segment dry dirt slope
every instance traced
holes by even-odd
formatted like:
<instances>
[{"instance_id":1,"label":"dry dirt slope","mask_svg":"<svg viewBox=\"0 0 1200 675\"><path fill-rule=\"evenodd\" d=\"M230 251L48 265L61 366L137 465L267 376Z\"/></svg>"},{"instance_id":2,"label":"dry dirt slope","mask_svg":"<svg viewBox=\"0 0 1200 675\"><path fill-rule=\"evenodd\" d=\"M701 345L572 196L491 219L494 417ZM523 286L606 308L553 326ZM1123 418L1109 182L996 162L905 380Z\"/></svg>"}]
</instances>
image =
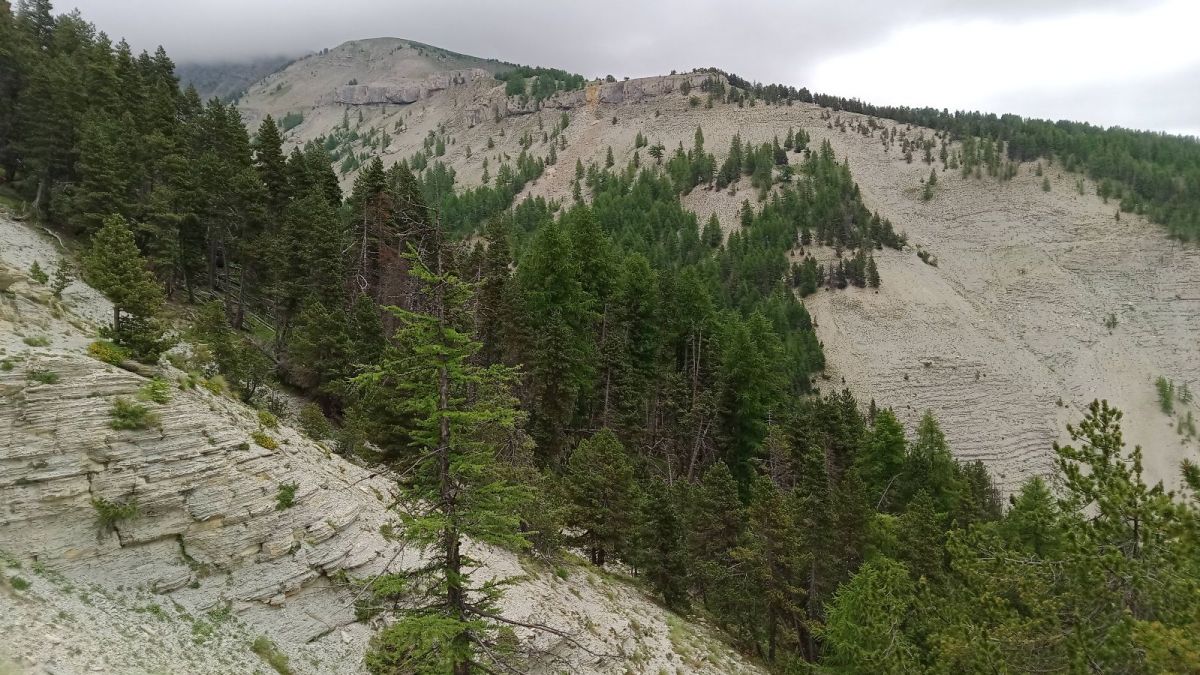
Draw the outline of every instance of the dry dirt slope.
<instances>
[{"instance_id":1,"label":"dry dirt slope","mask_svg":"<svg viewBox=\"0 0 1200 675\"><path fill-rule=\"evenodd\" d=\"M499 163L519 154L518 139L527 132L534 134L533 154L549 154L540 136L567 113L566 148L558 150L558 161L526 193L566 199L576 160L600 163L611 146L619 165L630 160L639 130L653 142L690 147L698 126L719 161L734 132L753 142L784 136L789 127L806 128L816 144L828 138L838 155L847 159L867 202L939 258L937 268L920 263L912 250L879 255L884 287L880 292L820 293L809 301L829 356L829 386L840 386L842 378L861 397L894 407L912 424L926 408L938 414L958 455L986 460L1007 487L1050 466L1050 445L1093 397L1108 398L1128 413L1127 440L1145 446L1148 474L1173 483L1179 459L1197 451L1176 435L1174 420L1158 412L1152 380L1161 375L1200 389L1200 251L1167 240L1158 227L1128 213L1114 221L1115 204L1103 204L1088 183L1085 196L1075 193L1075 176L1049 166L1052 191L1043 192L1030 164L1013 181L963 179L954 171L941 173L936 197L928 204L919 200L919 184L931 168L919 161L907 165L895 150L885 154L877 137L829 129L818 107L804 104L785 107L691 106L671 77L593 86L585 95L528 115L507 103L500 84L479 80L433 92L409 105L337 105L320 87L305 89L311 108L291 137L295 143L330 131L348 110L358 129L402 127L382 154L388 162L411 156L431 130L448 137L445 161L457 171L460 185L479 184L486 158L493 176ZM733 194L698 190L684 200L703 219L715 211L727 229L736 226L735 210L749 192ZM389 82L428 76L424 64L409 75L407 61L370 64L372 76ZM303 73L294 66L274 76L271 86L299 93L302 81L325 81L320 71ZM265 87L242 103L250 117L286 108L272 105ZM1110 335L1103 322L1110 313L1120 322ZM508 111L497 120L489 111Z\"/></svg>"},{"instance_id":2,"label":"dry dirt slope","mask_svg":"<svg viewBox=\"0 0 1200 675\"><path fill-rule=\"evenodd\" d=\"M394 482L344 460L285 424L264 430L253 409L201 388L174 390L168 404L151 404L162 424L141 430L113 430L110 411L117 396L135 397L148 378L90 359L84 352L96 330L92 322L108 315L105 301L81 283L71 285L60 304L25 274L33 261L54 270L59 256L54 241L0 215L0 637L0 673L12 666L29 673L267 673L271 668L250 649L257 637L270 638L297 674L360 673L365 645L378 626L354 621L355 580L421 564L420 552L382 534L381 525L393 521ZM667 613L632 584L569 561L556 570L496 549L471 546L485 576L522 577L504 598L503 613L520 621L545 623L570 633L577 644L543 633L517 633L525 643L545 651L525 667L530 673L701 673L762 672L733 653L713 632ZM94 499L137 504L137 514L110 529L98 526ZM294 485L294 505L280 509L281 486ZM279 446L267 449L253 436L267 433ZM172 382L183 373L163 369Z\"/></svg>"}]
</instances>

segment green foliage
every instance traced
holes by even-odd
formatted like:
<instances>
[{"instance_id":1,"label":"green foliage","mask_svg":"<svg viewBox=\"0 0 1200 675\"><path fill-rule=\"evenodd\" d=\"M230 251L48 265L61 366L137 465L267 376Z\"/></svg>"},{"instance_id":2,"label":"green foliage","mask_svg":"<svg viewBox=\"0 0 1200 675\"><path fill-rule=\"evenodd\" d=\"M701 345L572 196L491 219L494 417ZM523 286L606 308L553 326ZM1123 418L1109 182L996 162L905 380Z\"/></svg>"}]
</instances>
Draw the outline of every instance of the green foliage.
<instances>
[{"instance_id":1,"label":"green foliage","mask_svg":"<svg viewBox=\"0 0 1200 675\"><path fill-rule=\"evenodd\" d=\"M299 410L299 422L302 430L312 439L319 440L330 438L333 432L333 428L318 405L314 403L307 403Z\"/></svg>"},{"instance_id":2,"label":"green foliage","mask_svg":"<svg viewBox=\"0 0 1200 675\"><path fill-rule=\"evenodd\" d=\"M145 429L159 424L160 420L159 416L148 408L132 401L127 398L118 396L114 399L113 406L110 411L111 418L110 427L117 430L134 430Z\"/></svg>"},{"instance_id":3,"label":"green foliage","mask_svg":"<svg viewBox=\"0 0 1200 675\"><path fill-rule=\"evenodd\" d=\"M407 542L427 550L430 563L407 574L421 610L404 612L397 622L376 637L365 661L372 672L465 672L473 661L489 662L498 656L479 645L499 634L501 620L492 608L501 588L495 583L475 584L470 559L462 550L462 539L512 548L529 546L518 517L531 497L527 488L513 479L520 471L519 460L501 460L502 448L521 447L520 421L512 392L514 370L500 365L482 366L471 359L481 346L470 337L471 317L467 309L472 298L471 289L455 275L441 269L442 251L435 248L431 270L417 254L410 255L412 274L429 314L393 309L399 327L378 365L356 378L357 387L387 416L371 422L398 426L402 433L393 452L404 454L410 477L405 490L412 502L432 505L418 513L400 513Z\"/></svg>"},{"instance_id":4,"label":"green foliage","mask_svg":"<svg viewBox=\"0 0 1200 675\"><path fill-rule=\"evenodd\" d=\"M557 92L582 89L586 82L585 77L558 69L517 65L506 71L495 74L496 79L505 82L506 96L521 96L528 95L533 101L541 101ZM567 126L563 123L562 128Z\"/></svg>"},{"instance_id":5,"label":"green foliage","mask_svg":"<svg viewBox=\"0 0 1200 675\"><path fill-rule=\"evenodd\" d=\"M1173 414L1176 396L1173 382L1160 375L1155 381L1156 389L1161 410L1164 414L1169 415Z\"/></svg>"},{"instance_id":6,"label":"green foliage","mask_svg":"<svg viewBox=\"0 0 1200 675\"><path fill-rule=\"evenodd\" d=\"M93 237L91 248L85 259L85 270L88 282L111 300L114 307L113 330L120 332L122 313L141 319L148 319L158 311L162 303L162 290L147 267L144 260L135 243L132 231L124 219L118 216L105 218L103 226Z\"/></svg>"},{"instance_id":7,"label":"green foliage","mask_svg":"<svg viewBox=\"0 0 1200 675\"><path fill-rule=\"evenodd\" d=\"M285 510L294 506L295 494L298 488L298 482L287 483L279 484L277 488L276 501L276 510L280 511Z\"/></svg>"},{"instance_id":8,"label":"green foliage","mask_svg":"<svg viewBox=\"0 0 1200 675\"><path fill-rule=\"evenodd\" d=\"M138 400L153 402L159 404L165 404L169 402L171 398L171 388L170 383L166 380L161 378L155 377L139 389L137 396Z\"/></svg>"},{"instance_id":9,"label":"green foliage","mask_svg":"<svg viewBox=\"0 0 1200 675\"><path fill-rule=\"evenodd\" d=\"M31 381L46 385L50 385L57 384L60 379L59 375L55 372L51 370L41 369L34 369L27 372L27 378Z\"/></svg>"},{"instance_id":10,"label":"green foliage","mask_svg":"<svg viewBox=\"0 0 1200 675\"><path fill-rule=\"evenodd\" d=\"M63 291L74 281L74 269L69 259L63 258L59 262L54 274L51 286L52 295L57 299L61 299Z\"/></svg>"},{"instance_id":11,"label":"green foliage","mask_svg":"<svg viewBox=\"0 0 1200 675\"><path fill-rule=\"evenodd\" d=\"M251 651L263 659L280 675L293 675L289 665L289 658L275 646L275 644L265 636L258 636L251 645Z\"/></svg>"},{"instance_id":12,"label":"green foliage","mask_svg":"<svg viewBox=\"0 0 1200 675\"><path fill-rule=\"evenodd\" d=\"M29 277L35 282L43 285L49 282L49 277L39 264L39 262L35 260L32 265L29 271Z\"/></svg>"},{"instance_id":13,"label":"green foliage","mask_svg":"<svg viewBox=\"0 0 1200 675\"><path fill-rule=\"evenodd\" d=\"M838 672L853 673L906 673L920 671L919 648L903 630L911 608L915 601L916 590L904 566L887 558L880 558L863 565L849 582L839 588L827 612L828 618L820 633L826 642L827 656L823 662Z\"/></svg>"},{"instance_id":14,"label":"green foliage","mask_svg":"<svg viewBox=\"0 0 1200 675\"><path fill-rule=\"evenodd\" d=\"M48 346L52 343L49 338L45 336L29 336L22 339L25 344L32 347L44 347Z\"/></svg>"},{"instance_id":15,"label":"green foliage","mask_svg":"<svg viewBox=\"0 0 1200 675\"><path fill-rule=\"evenodd\" d=\"M580 542L587 552L593 564L604 565L609 553L619 553L628 548L624 545L630 538L640 497L636 488L634 466L617 437L607 428L581 442L571 454L564 479L569 506L566 525L581 531Z\"/></svg>"},{"instance_id":16,"label":"green foliage","mask_svg":"<svg viewBox=\"0 0 1200 675\"><path fill-rule=\"evenodd\" d=\"M259 429L251 433L252 440L259 446L269 450L275 450L279 448L279 443L272 437Z\"/></svg>"},{"instance_id":17,"label":"green foliage","mask_svg":"<svg viewBox=\"0 0 1200 675\"><path fill-rule=\"evenodd\" d=\"M298 111L292 111L285 114L281 119L279 125L279 131L286 132L300 125L304 119L303 113Z\"/></svg>"},{"instance_id":18,"label":"green foliage","mask_svg":"<svg viewBox=\"0 0 1200 675\"><path fill-rule=\"evenodd\" d=\"M128 352L123 348L110 341L101 340L92 342L88 348L88 354L94 358L103 362L113 365L119 365L130 357Z\"/></svg>"},{"instance_id":19,"label":"green foliage","mask_svg":"<svg viewBox=\"0 0 1200 675\"><path fill-rule=\"evenodd\" d=\"M30 581L18 576L13 576L7 580L13 589L19 591L26 591L31 585Z\"/></svg>"},{"instance_id":20,"label":"green foliage","mask_svg":"<svg viewBox=\"0 0 1200 675\"><path fill-rule=\"evenodd\" d=\"M91 503L96 513L96 521L99 528L104 531L111 532L119 522L135 519L140 513L137 501L132 498L124 502L109 501L101 497L92 499Z\"/></svg>"},{"instance_id":21,"label":"green foliage","mask_svg":"<svg viewBox=\"0 0 1200 675\"><path fill-rule=\"evenodd\" d=\"M279 425L279 420L274 414L266 410L258 410L256 413L258 420L261 426L267 429L278 429Z\"/></svg>"}]
</instances>

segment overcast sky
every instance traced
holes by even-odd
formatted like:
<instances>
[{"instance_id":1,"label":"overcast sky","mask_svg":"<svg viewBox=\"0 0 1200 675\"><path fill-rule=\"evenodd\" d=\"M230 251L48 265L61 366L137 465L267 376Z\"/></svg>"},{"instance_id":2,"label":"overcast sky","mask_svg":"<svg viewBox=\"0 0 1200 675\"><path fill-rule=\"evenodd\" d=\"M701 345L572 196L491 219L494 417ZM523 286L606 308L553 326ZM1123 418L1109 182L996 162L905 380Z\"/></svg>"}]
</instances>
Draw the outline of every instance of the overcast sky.
<instances>
[{"instance_id":1,"label":"overcast sky","mask_svg":"<svg viewBox=\"0 0 1200 675\"><path fill-rule=\"evenodd\" d=\"M389 36L408 38L476 56L562 68L587 75L643 76L713 65L753 80L784 83L879 103L984 110L1200 135L1200 50L1194 34L1200 24L1199 0L772 0L610 0L582 3L566 0L58 0L57 10L76 8L114 38L124 35L136 49L163 45L177 62L228 60L268 54L299 54L358 38Z\"/></svg>"}]
</instances>

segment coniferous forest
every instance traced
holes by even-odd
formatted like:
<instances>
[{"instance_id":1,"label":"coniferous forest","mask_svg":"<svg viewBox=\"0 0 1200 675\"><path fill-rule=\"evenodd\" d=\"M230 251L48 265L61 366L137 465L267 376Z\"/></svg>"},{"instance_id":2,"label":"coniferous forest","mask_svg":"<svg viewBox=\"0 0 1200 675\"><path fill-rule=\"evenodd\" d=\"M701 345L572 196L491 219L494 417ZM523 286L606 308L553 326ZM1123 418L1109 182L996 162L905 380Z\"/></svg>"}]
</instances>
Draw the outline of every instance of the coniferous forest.
<instances>
[{"instance_id":1,"label":"coniferous forest","mask_svg":"<svg viewBox=\"0 0 1200 675\"><path fill-rule=\"evenodd\" d=\"M908 434L890 409L820 385L824 356L802 296L826 289L881 285L873 253L905 245L890 223L865 207L848 168L827 143L813 149L803 131L757 147L736 138L717 160L698 128L691 148L651 148L645 165L575 167L576 198L566 204L513 197L554 158L525 155L490 186L461 190L441 162L366 163L345 195L322 142L285 152L280 127L270 117L249 133L235 107L180 88L166 52L135 54L75 14L55 15L48 0L0 1L0 161L4 194L28 203L40 221L87 242L83 276L115 302L112 326L92 351L104 359L155 362L178 340L193 345L182 368L218 370L230 393L253 405L269 406L273 388L289 387L310 401L300 416L306 431L348 457L395 473L416 508L398 509L395 535L429 548L432 562L415 572L362 580L361 617L395 611L400 618L376 636L365 663L373 673L501 672L509 622L495 606L501 588L478 579L464 540L488 542L550 560L573 554L635 576L666 608L720 625L737 647L775 672L1197 672L1200 661L1200 468L1183 467L1190 492L1175 495L1141 480L1140 450L1123 447L1119 412L1098 401L1073 428L1050 479L1032 479L1005 501L982 464L957 462L932 414ZM1053 154L1119 186L1121 200L1190 239L1196 233L1197 153L1194 141L1079 125L877 108L817 97L817 103L1004 141L1014 159ZM702 185L723 187L740 180L760 190L761 200L743 205L738 228L726 238L715 220L701 223L679 196ZM578 87L577 75L525 67L505 82L548 77L545 90ZM791 250L818 245L845 251L837 266L789 260ZM764 91L731 75L729 84L765 100ZM781 87L768 92L777 104L801 95Z\"/></svg>"}]
</instances>

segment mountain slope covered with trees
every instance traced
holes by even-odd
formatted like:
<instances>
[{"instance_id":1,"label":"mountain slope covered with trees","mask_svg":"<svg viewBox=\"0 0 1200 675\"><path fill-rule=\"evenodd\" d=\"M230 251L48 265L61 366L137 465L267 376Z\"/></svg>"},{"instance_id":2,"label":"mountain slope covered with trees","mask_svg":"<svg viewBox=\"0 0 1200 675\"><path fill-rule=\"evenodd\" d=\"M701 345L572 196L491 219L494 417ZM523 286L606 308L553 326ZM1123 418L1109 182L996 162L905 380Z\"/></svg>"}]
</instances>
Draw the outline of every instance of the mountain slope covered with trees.
<instances>
[{"instance_id":1,"label":"mountain slope covered with trees","mask_svg":"<svg viewBox=\"0 0 1200 675\"><path fill-rule=\"evenodd\" d=\"M772 142L733 137L718 161L700 125L673 149L636 133L628 161L559 162L569 143L619 119L596 119L581 130L566 114L520 136L521 153L484 167L481 183L465 189L444 157L456 139L431 128L419 153L388 165L375 155L339 172L324 137L290 143L270 115L249 132L236 107L180 89L167 53L134 55L76 15L54 16L47 0L27 0L14 12L0 1L0 132L6 186L43 222L88 241L84 276L114 302L107 353L153 364L181 338L192 345L187 368L217 370L242 401L264 406L284 386L308 400L299 417L317 435L336 436L338 452L396 477L406 497L389 532L428 553L422 567L360 580L362 617L390 617L363 660L370 672L492 672L523 668L512 629L556 630L519 623L496 610L503 584L478 579L465 542L489 543L553 561L578 550L595 566L628 570L664 606L712 620L744 652L777 672L1190 671L1198 665L1200 471L1184 466L1185 491L1176 494L1142 480L1140 450L1124 448L1119 412L1098 401L1070 432L1072 444L1053 447L1054 474L1027 480L1006 505L984 463L956 461L935 416L926 414L910 438L893 409L821 381L826 358L804 295L868 292L890 282L874 260L908 244L888 218L868 208L847 162L803 131L781 128ZM1138 176L1170 174L1186 163L1188 140L1166 139L1178 151L1141 164L1147 141L1128 142L1136 169L1105 168L1106 149L1130 139L1124 131L1057 137L1040 127L951 126L948 120L921 120L991 150L954 151L963 162L1000 161L999 142L1014 159L1050 151L1122 183L1122 199L1141 194L1149 214L1187 238L1188 174L1165 192L1141 184ZM787 105L803 93L725 78L688 97L688 107ZM495 86L533 103L584 84L561 70L523 68L504 72ZM736 229L685 209L687 198L743 189ZM571 192L546 198L527 191L550 167ZM336 129L362 139L347 107ZM909 152L934 149L904 136L901 151Z\"/></svg>"}]
</instances>

